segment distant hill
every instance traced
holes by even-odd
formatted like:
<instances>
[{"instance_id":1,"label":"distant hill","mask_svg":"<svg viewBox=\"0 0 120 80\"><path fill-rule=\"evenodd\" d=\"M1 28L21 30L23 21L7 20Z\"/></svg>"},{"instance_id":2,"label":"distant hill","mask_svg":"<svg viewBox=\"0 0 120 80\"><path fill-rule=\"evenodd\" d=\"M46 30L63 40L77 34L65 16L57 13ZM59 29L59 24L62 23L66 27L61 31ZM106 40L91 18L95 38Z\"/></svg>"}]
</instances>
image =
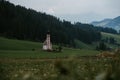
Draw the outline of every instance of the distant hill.
<instances>
[{"instance_id":1,"label":"distant hill","mask_svg":"<svg viewBox=\"0 0 120 80\"><path fill-rule=\"evenodd\" d=\"M105 27L102 25L105 25L109 23L112 19L105 19L101 21L95 21L90 24L92 24L96 26L101 26Z\"/></svg>"},{"instance_id":2,"label":"distant hill","mask_svg":"<svg viewBox=\"0 0 120 80\"><path fill-rule=\"evenodd\" d=\"M120 16L117 17L113 19L105 19L101 21L97 21L90 23L93 24L95 26L107 27L112 28L118 31L119 29L120 31Z\"/></svg>"}]
</instances>

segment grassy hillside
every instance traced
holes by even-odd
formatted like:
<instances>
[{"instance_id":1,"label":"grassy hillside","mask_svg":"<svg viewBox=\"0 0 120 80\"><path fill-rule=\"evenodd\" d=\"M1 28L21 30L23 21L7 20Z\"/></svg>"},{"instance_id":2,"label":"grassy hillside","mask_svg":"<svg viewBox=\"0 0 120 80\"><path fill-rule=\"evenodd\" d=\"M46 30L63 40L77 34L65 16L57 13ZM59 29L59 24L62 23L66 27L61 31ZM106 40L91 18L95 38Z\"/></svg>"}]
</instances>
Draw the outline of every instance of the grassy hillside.
<instances>
[{"instance_id":1,"label":"grassy hillside","mask_svg":"<svg viewBox=\"0 0 120 80\"><path fill-rule=\"evenodd\" d=\"M76 48L85 49L94 50L99 43L100 42L94 42L91 44L86 44L78 40L75 40ZM114 38L117 42L119 45L120 43L120 35L108 33L102 32L101 31L102 39L110 38L110 37ZM106 43L108 47L110 47L114 49L118 48L118 46L114 44Z\"/></svg>"},{"instance_id":2,"label":"grassy hillside","mask_svg":"<svg viewBox=\"0 0 120 80\"><path fill-rule=\"evenodd\" d=\"M120 44L120 35L107 33L102 32L101 35L102 33L102 39L110 38L110 37L114 38L117 42L117 44ZM108 46L114 49L116 49L116 48L120 47L120 46L113 44L106 43L107 45Z\"/></svg>"},{"instance_id":3,"label":"grassy hillside","mask_svg":"<svg viewBox=\"0 0 120 80\"><path fill-rule=\"evenodd\" d=\"M115 39L119 44L120 42L120 35L115 34L107 33L102 32L101 35L102 33L103 38L109 37L107 38L111 37L115 38Z\"/></svg>"},{"instance_id":4,"label":"grassy hillside","mask_svg":"<svg viewBox=\"0 0 120 80\"><path fill-rule=\"evenodd\" d=\"M75 40L75 42L76 48L83 49L87 49L91 50L95 49L95 48L94 44L86 44L81 41L77 40Z\"/></svg>"},{"instance_id":5,"label":"grassy hillside","mask_svg":"<svg viewBox=\"0 0 120 80\"><path fill-rule=\"evenodd\" d=\"M37 42L24 41L20 40L9 39L1 37L0 38L0 50L31 50L35 48L36 49L38 49L42 47L42 44Z\"/></svg>"},{"instance_id":6,"label":"grassy hillside","mask_svg":"<svg viewBox=\"0 0 120 80\"><path fill-rule=\"evenodd\" d=\"M3 58L55 58L66 57L70 57L77 56L75 57L90 55L95 55L100 52L97 51L91 50L79 49L65 48L64 47L62 52L47 52L42 50L42 43L37 42L33 42L20 40L7 39L2 37L0 37L0 45L1 43L0 48L0 57ZM55 46L54 47L55 49ZM34 49L36 50L33 50Z\"/></svg>"}]
</instances>

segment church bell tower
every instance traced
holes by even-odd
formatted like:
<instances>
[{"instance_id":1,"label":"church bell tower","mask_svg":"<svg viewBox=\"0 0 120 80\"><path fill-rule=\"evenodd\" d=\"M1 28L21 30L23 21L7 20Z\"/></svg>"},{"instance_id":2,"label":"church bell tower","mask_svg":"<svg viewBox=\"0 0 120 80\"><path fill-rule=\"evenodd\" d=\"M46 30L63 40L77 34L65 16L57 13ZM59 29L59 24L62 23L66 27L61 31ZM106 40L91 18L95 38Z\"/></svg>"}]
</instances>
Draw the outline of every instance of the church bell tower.
<instances>
[{"instance_id":1,"label":"church bell tower","mask_svg":"<svg viewBox=\"0 0 120 80\"><path fill-rule=\"evenodd\" d=\"M43 44L43 50L50 51L52 51L52 44L50 40L50 32L48 30L46 37L46 39Z\"/></svg>"}]
</instances>

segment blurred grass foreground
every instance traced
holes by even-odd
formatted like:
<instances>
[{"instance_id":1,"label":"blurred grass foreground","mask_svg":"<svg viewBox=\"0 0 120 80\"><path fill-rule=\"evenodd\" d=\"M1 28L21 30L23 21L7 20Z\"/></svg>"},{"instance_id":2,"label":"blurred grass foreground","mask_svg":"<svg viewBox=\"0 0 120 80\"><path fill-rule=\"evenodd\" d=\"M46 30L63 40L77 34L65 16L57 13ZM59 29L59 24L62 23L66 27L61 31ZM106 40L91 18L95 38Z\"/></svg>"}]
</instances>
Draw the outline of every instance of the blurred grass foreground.
<instances>
[{"instance_id":1,"label":"blurred grass foreground","mask_svg":"<svg viewBox=\"0 0 120 80\"><path fill-rule=\"evenodd\" d=\"M6 58L0 59L0 80L120 80L120 57L114 58L90 58L92 57L84 58L80 58L78 59L74 57L65 59L34 59L24 58L18 59L12 58L4 59ZM118 52L117 50L116 54L120 54L119 50Z\"/></svg>"}]
</instances>

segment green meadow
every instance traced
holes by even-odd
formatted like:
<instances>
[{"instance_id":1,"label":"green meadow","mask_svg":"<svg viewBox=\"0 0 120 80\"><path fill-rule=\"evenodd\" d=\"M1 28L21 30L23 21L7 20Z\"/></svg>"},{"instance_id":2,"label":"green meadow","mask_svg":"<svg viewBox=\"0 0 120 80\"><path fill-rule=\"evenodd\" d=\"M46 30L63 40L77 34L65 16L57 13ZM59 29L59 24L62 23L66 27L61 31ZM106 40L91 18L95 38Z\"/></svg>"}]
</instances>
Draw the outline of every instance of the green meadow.
<instances>
[{"instance_id":1,"label":"green meadow","mask_svg":"<svg viewBox=\"0 0 120 80\"><path fill-rule=\"evenodd\" d=\"M85 55L89 56L93 56L99 53L100 52L93 50L79 49L65 48L64 46L62 52L51 52L43 51L42 48L42 43L38 42L33 42L27 41L17 40L9 39L1 37L0 38L0 45L1 43L0 48L0 57L3 58L60 58L76 56L76 57L83 56L87 56ZM53 46L54 49L56 46Z\"/></svg>"},{"instance_id":2,"label":"green meadow","mask_svg":"<svg viewBox=\"0 0 120 80\"><path fill-rule=\"evenodd\" d=\"M63 47L63 48L62 52L51 52L43 51L42 48L42 43L38 42L34 42L21 40L9 39L1 37L0 38L0 80L119 80L120 78L119 76L120 72L120 61L119 57L116 61L116 59L105 58L89 57L91 56L95 56L95 55L100 53L100 52L93 49L94 48L89 48L90 46L87 47L88 46L87 45L80 42L77 43L85 45L82 47L82 49L76 49ZM58 46L54 45L53 44L53 48L55 48ZM83 48L84 47L86 47L89 49Z\"/></svg>"},{"instance_id":3,"label":"green meadow","mask_svg":"<svg viewBox=\"0 0 120 80\"><path fill-rule=\"evenodd\" d=\"M3 58L60 58L76 56L76 57L83 56L94 56L99 53L101 52L95 50L95 48L98 44L99 43L94 43L90 45L84 43L80 41L76 40L75 41L77 45L76 47L80 48L79 49L75 49L63 47L63 48L62 52L47 52L42 50L42 44L41 42L37 42L27 41L21 40L9 39L2 37L0 37L0 57ZM120 35L118 35L107 33L103 33L102 31L102 37L103 39L107 37L109 38L110 37L116 38L115 39L119 44L120 42ZM111 44L107 44L108 46L112 46L113 48L117 48L118 46ZM54 49L58 46L54 45L53 46Z\"/></svg>"}]
</instances>

